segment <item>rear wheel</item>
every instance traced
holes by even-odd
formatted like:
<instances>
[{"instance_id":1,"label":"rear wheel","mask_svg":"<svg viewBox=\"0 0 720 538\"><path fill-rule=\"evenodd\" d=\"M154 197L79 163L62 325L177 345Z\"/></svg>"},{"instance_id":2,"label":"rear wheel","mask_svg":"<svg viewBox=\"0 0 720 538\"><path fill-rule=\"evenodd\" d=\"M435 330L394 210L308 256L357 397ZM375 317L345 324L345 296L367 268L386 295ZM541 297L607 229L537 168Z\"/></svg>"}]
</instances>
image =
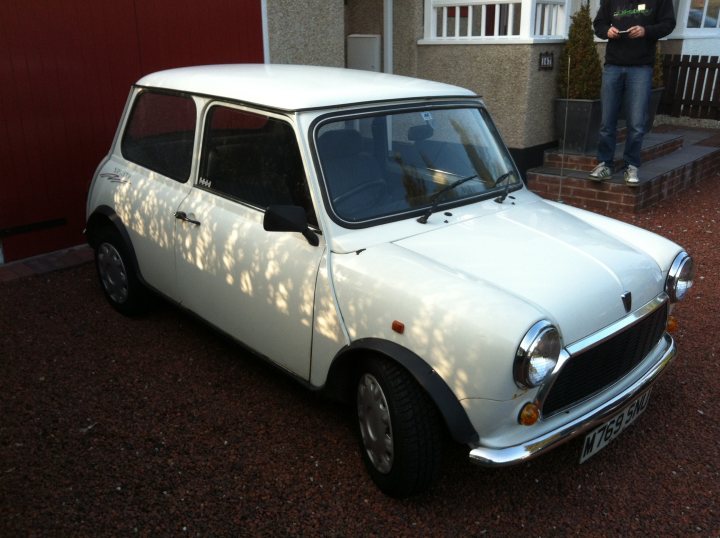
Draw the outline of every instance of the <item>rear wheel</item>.
<instances>
[{"instance_id":1,"label":"rear wheel","mask_svg":"<svg viewBox=\"0 0 720 538\"><path fill-rule=\"evenodd\" d=\"M396 497L407 497L428 489L438 477L442 458L442 428L439 415L433 403L411 375L399 365L386 359L374 359L366 362L360 371L357 383L357 414L364 462L373 480L384 493Z\"/></svg>"},{"instance_id":2,"label":"rear wheel","mask_svg":"<svg viewBox=\"0 0 720 538\"><path fill-rule=\"evenodd\" d=\"M116 230L108 227L101 230L99 234L95 249L95 259L97 272L105 295L110 304L117 310L126 315L133 315L143 312L147 307L148 292L140 282L135 271L126 244Z\"/></svg>"}]
</instances>

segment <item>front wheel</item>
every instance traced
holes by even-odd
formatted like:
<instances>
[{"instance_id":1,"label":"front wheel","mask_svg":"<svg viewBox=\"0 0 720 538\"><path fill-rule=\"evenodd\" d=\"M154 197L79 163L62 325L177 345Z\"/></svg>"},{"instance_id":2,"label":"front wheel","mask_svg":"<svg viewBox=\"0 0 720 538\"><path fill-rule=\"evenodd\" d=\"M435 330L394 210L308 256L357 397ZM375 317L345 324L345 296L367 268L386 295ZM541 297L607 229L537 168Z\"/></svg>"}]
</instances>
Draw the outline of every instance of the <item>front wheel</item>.
<instances>
[{"instance_id":1,"label":"front wheel","mask_svg":"<svg viewBox=\"0 0 720 538\"><path fill-rule=\"evenodd\" d=\"M432 485L439 475L442 456L442 428L438 412L429 397L406 370L394 362L384 359L375 359L366 362L360 371L357 383L357 414L364 462L373 480L384 493L394 497L407 497L424 491Z\"/></svg>"}]
</instances>

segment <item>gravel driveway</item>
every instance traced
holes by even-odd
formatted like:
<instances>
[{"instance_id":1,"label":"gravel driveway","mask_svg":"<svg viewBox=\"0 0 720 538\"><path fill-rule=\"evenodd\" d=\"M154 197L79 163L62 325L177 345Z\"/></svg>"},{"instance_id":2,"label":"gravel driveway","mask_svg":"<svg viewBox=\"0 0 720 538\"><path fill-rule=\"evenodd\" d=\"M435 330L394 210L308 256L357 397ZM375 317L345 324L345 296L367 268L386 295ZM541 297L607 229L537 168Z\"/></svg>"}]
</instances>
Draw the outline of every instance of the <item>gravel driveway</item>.
<instances>
[{"instance_id":1,"label":"gravel driveway","mask_svg":"<svg viewBox=\"0 0 720 538\"><path fill-rule=\"evenodd\" d=\"M469 464L464 447L450 447L442 480L429 495L400 502L377 491L362 466L351 411L323 400L175 308L163 304L142 319L125 319L105 304L91 264L0 284L0 536L219 535L387 536L406 535L459 536L720 536L720 414L711 408L720 395L719 357L720 175L643 214L625 219L681 242L699 262L698 278L689 298L674 311L681 325L676 335L680 352L673 366L653 389L650 405L634 426L586 464L578 465L580 442L575 441L529 463L492 471Z\"/></svg>"}]
</instances>

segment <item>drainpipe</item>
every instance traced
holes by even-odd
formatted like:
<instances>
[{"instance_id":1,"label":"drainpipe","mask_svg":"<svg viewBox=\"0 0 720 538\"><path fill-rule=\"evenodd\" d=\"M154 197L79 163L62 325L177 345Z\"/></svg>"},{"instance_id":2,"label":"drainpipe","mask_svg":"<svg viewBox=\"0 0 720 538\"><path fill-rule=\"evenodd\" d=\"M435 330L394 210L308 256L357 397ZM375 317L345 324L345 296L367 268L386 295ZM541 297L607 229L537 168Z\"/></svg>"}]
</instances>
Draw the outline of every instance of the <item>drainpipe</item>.
<instances>
[{"instance_id":1,"label":"drainpipe","mask_svg":"<svg viewBox=\"0 0 720 538\"><path fill-rule=\"evenodd\" d=\"M383 0L384 18L383 16L384 25L383 34L384 40L383 55L383 71L386 73L393 73L393 0Z\"/></svg>"},{"instance_id":2,"label":"drainpipe","mask_svg":"<svg viewBox=\"0 0 720 538\"><path fill-rule=\"evenodd\" d=\"M264 61L263 63L267 64L271 63L270 53L269 38L268 14L267 9L267 0L261 0L261 20L262 28L263 50Z\"/></svg>"}]
</instances>

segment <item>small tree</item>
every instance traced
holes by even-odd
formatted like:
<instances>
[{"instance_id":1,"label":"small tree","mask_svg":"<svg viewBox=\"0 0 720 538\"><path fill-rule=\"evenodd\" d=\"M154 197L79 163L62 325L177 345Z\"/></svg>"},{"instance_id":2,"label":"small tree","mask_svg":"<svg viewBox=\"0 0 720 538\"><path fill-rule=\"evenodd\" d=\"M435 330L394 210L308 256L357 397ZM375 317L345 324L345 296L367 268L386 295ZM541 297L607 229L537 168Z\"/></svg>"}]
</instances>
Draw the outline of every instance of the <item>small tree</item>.
<instances>
[{"instance_id":1,"label":"small tree","mask_svg":"<svg viewBox=\"0 0 720 538\"><path fill-rule=\"evenodd\" d=\"M568 39L560 56L558 79L558 93L561 98L578 99L599 99L600 93L602 71L600 59L594 40L594 36L588 1L571 17L572 21L569 30Z\"/></svg>"}]
</instances>

